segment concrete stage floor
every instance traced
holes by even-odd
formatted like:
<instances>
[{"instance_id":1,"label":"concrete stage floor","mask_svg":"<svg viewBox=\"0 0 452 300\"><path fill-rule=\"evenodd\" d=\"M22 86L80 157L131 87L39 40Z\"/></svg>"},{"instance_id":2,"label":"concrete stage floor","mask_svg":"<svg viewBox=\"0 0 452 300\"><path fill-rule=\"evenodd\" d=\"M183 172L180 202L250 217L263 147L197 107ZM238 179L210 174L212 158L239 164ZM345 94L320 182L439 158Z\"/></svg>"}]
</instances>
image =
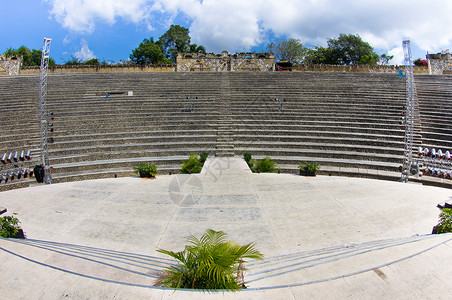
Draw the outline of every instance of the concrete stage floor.
<instances>
[{"instance_id":1,"label":"concrete stage floor","mask_svg":"<svg viewBox=\"0 0 452 300\"><path fill-rule=\"evenodd\" d=\"M8 209L7 215L16 213L27 236L26 240L0 239L0 298L5 299L309 299L450 299L450 282L452 278L452 234L430 235L439 215L438 203L452 202L452 189L366 179L320 176L312 178L283 174L252 174L241 158L209 158L200 175L159 175L155 180L135 178L117 178L36 186L0 193L0 205ZM155 250L159 248L181 251L190 235L200 236L208 228L225 231L230 239L241 244L253 242L265 256L265 260L247 262L246 282L249 289L238 292L205 292L161 289L152 286L158 272L172 261Z\"/></svg>"}]
</instances>

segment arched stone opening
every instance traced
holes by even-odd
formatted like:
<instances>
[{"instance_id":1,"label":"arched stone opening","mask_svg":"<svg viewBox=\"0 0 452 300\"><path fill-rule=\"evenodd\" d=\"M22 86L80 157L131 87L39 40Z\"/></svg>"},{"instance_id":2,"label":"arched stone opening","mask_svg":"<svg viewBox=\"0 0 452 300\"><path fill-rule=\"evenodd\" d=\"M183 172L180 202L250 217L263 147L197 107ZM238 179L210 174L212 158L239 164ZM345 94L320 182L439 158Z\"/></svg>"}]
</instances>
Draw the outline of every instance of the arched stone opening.
<instances>
[{"instance_id":1,"label":"arched stone opening","mask_svg":"<svg viewBox=\"0 0 452 300\"><path fill-rule=\"evenodd\" d=\"M204 64L200 62L195 62L190 66L189 71L211 71L211 68Z\"/></svg>"},{"instance_id":2,"label":"arched stone opening","mask_svg":"<svg viewBox=\"0 0 452 300\"><path fill-rule=\"evenodd\" d=\"M260 66L256 63L252 62L245 62L238 67L238 71L261 71L261 70Z\"/></svg>"}]
</instances>

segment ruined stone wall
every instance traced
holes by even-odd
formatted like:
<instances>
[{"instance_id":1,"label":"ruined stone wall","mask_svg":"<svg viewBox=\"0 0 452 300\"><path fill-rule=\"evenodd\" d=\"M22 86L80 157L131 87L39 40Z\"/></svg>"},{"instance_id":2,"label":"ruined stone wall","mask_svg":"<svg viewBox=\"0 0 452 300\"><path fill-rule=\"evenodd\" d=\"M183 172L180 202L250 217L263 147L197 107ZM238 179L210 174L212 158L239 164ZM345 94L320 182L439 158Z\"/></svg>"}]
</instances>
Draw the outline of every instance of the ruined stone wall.
<instances>
[{"instance_id":1,"label":"ruined stone wall","mask_svg":"<svg viewBox=\"0 0 452 300\"><path fill-rule=\"evenodd\" d=\"M200 53L178 53L177 60L177 72L203 71L220 72L233 71L255 71L259 72L266 71L273 71L275 68L275 60L273 54L263 53L242 53L230 55L225 50L220 54L216 54L210 53L206 54Z\"/></svg>"},{"instance_id":2,"label":"ruined stone wall","mask_svg":"<svg viewBox=\"0 0 452 300\"><path fill-rule=\"evenodd\" d=\"M115 65L97 66L77 65L71 66L59 65L51 67L49 65L48 72L50 74L82 73L109 72L173 72L177 69L175 65L147 65L142 67L137 65L127 65L119 66ZM40 67L23 67L21 70L21 74L40 74Z\"/></svg>"},{"instance_id":3,"label":"ruined stone wall","mask_svg":"<svg viewBox=\"0 0 452 300\"><path fill-rule=\"evenodd\" d=\"M398 73L399 68L404 71L405 69L404 65L399 66L365 65L356 65L352 66L346 65L327 65L319 64L317 65L296 65L292 67L293 71L307 72L311 71L312 72L352 72L375 73ZM413 69L414 73L419 74L428 74L428 68L415 66Z\"/></svg>"},{"instance_id":4,"label":"ruined stone wall","mask_svg":"<svg viewBox=\"0 0 452 300\"><path fill-rule=\"evenodd\" d=\"M15 75L19 75L20 72L20 68L22 60L19 58L13 58L5 57L4 55L0 55L0 75L6 75L10 76Z\"/></svg>"},{"instance_id":5,"label":"ruined stone wall","mask_svg":"<svg viewBox=\"0 0 452 300\"><path fill-rule=\"evenodd\" d=\"M428 65L430 75L431 74L437 75L442 74L451 74L452 72L452 55L449 53L440 53L436 54L431 54L427 55Z\"/></svg>"}]
</instances>

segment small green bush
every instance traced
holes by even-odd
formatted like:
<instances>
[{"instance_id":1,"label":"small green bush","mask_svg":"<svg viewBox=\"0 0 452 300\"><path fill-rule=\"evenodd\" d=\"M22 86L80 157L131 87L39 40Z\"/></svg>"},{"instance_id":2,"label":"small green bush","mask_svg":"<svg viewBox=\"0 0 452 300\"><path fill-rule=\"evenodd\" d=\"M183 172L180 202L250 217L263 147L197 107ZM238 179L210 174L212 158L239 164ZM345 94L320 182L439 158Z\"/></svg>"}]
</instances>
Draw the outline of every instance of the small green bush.
<instances>
[{"instance_id":1,"label":"small green bush","mask_svg":"<svg viewBox=\"0 0 452 300\"><path fill-rule=\"evenodd\" d=\"M253 243L242 246L227 240L225 232L208 229L204 235L199 239L191 235L188 241L191 245L187 245L183 251L176 252L160 249L159 248L158 252L168 255L177 260L177 264L166 268L154 285L172 288L205 289L209 290L222 289L235 291L245 287L243 275L244 267L244 258L259 259L263 259L263 255L255 248Z\"/></svg>"},{"instance_id":2,"label":"small green bush","mask_svg":"<svg viewBox=\"0 0 452 300\"><path fill-rule=\"evenodd\" d=\"M188 160L183 160L182 163L182 167L180 172L183 174L189 174L200 173L205 162L208 156L208 152L204 152L198 155L196 154L193 154L189 156Z\"/></svg>"},{"instance_id":3,"label":"small green bush","mask_svg":"<svg viewBox=\"0 0 452 300\"><path fill-rule=\"evenodd\" d=\"M6 216L0 218L0 237L7 238L11 237L18 233L18 232L21 228L19 225L20 221L16 218L12 216Z\"/></svg>"},{"instance_id":4,"label":"small green bush","mask_svg":"<svg viewBox=\"0 0 452 300\"><path fill-rule=\"evenodd\" d=\"M193 154L187 159L189 160L183 160L182 163L181 173L184 174L189 174L200 173L201 170L203 165L198 155L197 154Z\"/></svg>"},{"instance_id":5,"label":"small green bush","mask_svg":"<svg viewBox=\"0 0 452 300\"><path fill-rule=\"evenodd\" d=\"M443 208L441 214L440 212L439 220L438 224L434 227L434 232L438 234L443 233L448 233L452 232L452 209L448 208Z\"/></svg>"},{"instance_id":6,"label":"small green bush","mask_svg":"<svg viewBox=\"0 0 452 300\"><path fill-rule=\"evenodd\" d=\"M148 178L155 177L157 173L157 167L153 164L145 162L141 162L137 166L133 168L135 172L135 173L139 174L140 177L146 177Z\"/></svg>"},{"instance_id":7,"label":"small green bush","mask_svg":"<svg viewBox=\"0 0 452 300\"><path fill-rule=\"evenodd\" d=\"M249 167L251 167L250 162L252 158L252 155L249 153L244 153L244 159L246 163L247 163Z\"/></svg>"},{"instance_id":8,"label":"small green bush","mask_svg":"<svg viewBox=\"0 0 452 300\"><path fill-rule=\"evenodd\" d=\"M202 164L203 165L207 159L208 157L208 152L204 152L200 154L200 161Z\"/></svg>"},{"instance_id":9,"label":"small green bush","mask_svg":"<svg viewBox=\"0 0 452 300\"><path fill-rule=\"evenodd\" d=\"M320 164L319 166L317 162L301 162L300 161L299 166L300 171L302 171L310 173L315 173L320 170Z\"/></svg>"},{"instance_id":10,"label":"small green bush","mask_svg":"<svg viewBox=\"0 0 452 300\"><path fill-rule=\"evenodd\" d=\"M275 173L279 171L279 166L272 160L268 157L266 157L261 160L252 159L250 154L249 158L248 165L253 173Z\"/></svg>"}]
</instances>

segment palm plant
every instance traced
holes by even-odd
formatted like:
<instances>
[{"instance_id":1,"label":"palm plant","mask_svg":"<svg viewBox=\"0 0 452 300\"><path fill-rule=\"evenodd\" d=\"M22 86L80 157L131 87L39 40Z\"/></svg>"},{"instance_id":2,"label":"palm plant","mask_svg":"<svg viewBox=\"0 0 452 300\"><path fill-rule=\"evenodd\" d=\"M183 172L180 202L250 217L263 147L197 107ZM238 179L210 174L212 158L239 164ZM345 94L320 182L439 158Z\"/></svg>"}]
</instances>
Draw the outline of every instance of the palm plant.
<instances>
[{"instance_id":1,"label":"palm plant","mask_svg":"<svg viewBox=\"0 0 452 300\"><path fill-rule=\"evenodd\" d=\"M242 246L230 241L226 241L226 236L225 232L208 229L200 239L192 236L187 240L191 245L187 245L183 251L176 252L160 249L157 251L170 256L177 260L177 266L171 266L165 269L163 273L156 282L156 285L172 288L205 289L211 290L216 289L222 289L234 291L239 290L245 287L243 277L245 258L256 259L262 259L263 255L259 251L254 248L255 244L251 243Z\"/></svg>"},{"instance_id":2,"label":"palm plant","mask_svg":"<svg viewBox=\"0 0 452 300\"><path fill-rule=\"evenodd\" d=\"M182 163L181 173L183 174L187 174L200 173L202 169L203 165L198 155L197 154L193 154L189 156L188 160L183 160Z\"/></svg>"}]
</instances>

